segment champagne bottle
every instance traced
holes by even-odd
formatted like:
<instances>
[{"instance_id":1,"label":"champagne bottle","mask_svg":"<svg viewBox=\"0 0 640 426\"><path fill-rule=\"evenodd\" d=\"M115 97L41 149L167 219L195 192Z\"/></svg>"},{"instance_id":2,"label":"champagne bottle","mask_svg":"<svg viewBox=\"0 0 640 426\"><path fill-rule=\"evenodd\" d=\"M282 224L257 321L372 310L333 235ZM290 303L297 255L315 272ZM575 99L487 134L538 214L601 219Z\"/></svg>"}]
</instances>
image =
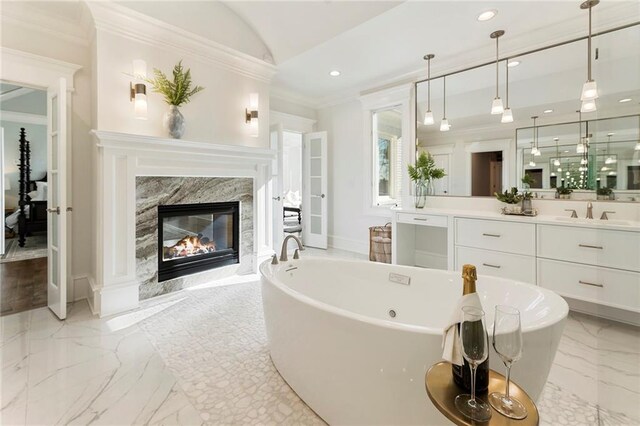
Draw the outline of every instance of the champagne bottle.
<instances>
[{"instance_id":1,"label":"champagne bottle","mask_svg":"<svg viewBox=\"0 0 640 426\"><path fill-rule=\"evenodd\" d=\"M471 390L471 372L469 363L464 358L462 367L452 363L452 373L454 382L460 387L470 392ZM471 294L476 292L476 283L477 277L475 265L464 264L462 273L463 283L463 295ZM477 367L476 376L476 392L482 393L487 391L489 382L489 357ZM460 324L457 324L458 330L460 332Z\"/></svg>"}]
</instances>

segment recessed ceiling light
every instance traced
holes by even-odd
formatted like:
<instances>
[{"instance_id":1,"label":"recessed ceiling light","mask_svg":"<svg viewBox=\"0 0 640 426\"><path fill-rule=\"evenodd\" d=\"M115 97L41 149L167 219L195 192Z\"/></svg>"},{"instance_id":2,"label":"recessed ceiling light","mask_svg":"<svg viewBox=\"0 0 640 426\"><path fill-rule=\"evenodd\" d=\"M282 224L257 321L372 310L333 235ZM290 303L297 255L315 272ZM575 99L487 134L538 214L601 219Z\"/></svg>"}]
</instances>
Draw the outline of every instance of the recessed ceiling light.
<instances>
[{"instance_id":1,"label":"recessed ceiling light","mask_svg":"<svg viewBox=\"0 0 640 426\"><path fill-rule=\"evenodd\" d=\"M329 73L331 77L336 77L341 75L341 72L337 70L334 70Z\"/></svg>"},{"instance_id":2,"label":"recessed ceiling light","mask_svg":"<svg viewBox=\"0 0 640 426\"><path fill-rule=\"evenodd\" d=\"M497 10L489 10L479 14L477 18L478 21L487 21L491 19L496 16L497 12Z\"/></svg>"},{"instance_id":3,"label":"recessed ceiling light","mask_svg":"<svg viewBox=\"0 0 640 426\"><path fill-rule=\"evenodd\" d=\"M515 67L521 64L521 62L517 60L513 60L515 61L509 61L508 63L508 67Z\"/></svg>"},{"instance_id":4,"label":"recessed ceiling light","mask_svg":"<svg viewBox=\"0 0 640 426\"><path fill-rule=\"evenodd\" d=\"M548 113L552 113L553 111L553 109L546 109L548 110L544 110L543 113L548 114Z\"/></svg>"},{"instance_id":5,"label":"recessed ceiling light","mask_svg":"<svg viewBox=\"0 0 640 426\"><path fill-rule=\"evenodd\" d=\"M620 99L619 102L622 103L626 103L631 101L633 99L629 98L622 98L624 99Z\"/></svg>"}]
</instances>

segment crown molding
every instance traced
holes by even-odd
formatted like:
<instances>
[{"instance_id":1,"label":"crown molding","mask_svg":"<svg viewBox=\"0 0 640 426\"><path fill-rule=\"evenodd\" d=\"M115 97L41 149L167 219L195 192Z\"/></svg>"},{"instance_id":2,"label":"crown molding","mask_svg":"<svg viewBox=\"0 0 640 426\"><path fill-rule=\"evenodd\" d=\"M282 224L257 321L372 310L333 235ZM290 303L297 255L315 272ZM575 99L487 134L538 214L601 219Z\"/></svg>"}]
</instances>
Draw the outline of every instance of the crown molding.
<instances>
[{"instance_id":1,"label":"crown molding","mask_svg":"<svg viewBox=\"0 0 640 426\"><path fill-rule=\"evenodd\" d=\"M82 66L42 56L4 47L0 47L0 56L2 59L2 66L1 71L3 79L10 83L14 83L42 88L47 88L57 84L57 80L61 77L65 78L67 82L67 91L74 91L74 74L83 67Z\"/></svg>"},{"instance_id":2,"label":"crown molding","mask_svg":"<svg viewBox=\"0 0 640 426\"><path fill-rule=\"evenodd\" d=\"M314 98L296 93L289 89L279 86L272 85L270 88L270 98L274 98L285 101L290 102L295 104L313 109L317 109L318 102Z\"/></svg>"},{"instance_id":3,"label":"crown molding","mask_svg":"<svg viewBox=\"0 0 640 426\"><path fill-rule=\"evenodd\" d=\"M0 121L4 121L11 122L27 124L43 125L47 126L47 116L27 113L18 112L1 110L0 113Z\"/></svg>"},{"instance_id":4,"label":"crown molding","mask_svg":"<svg viewBox=\"0 0 640 426\"><path fill-rule=\"evenodd\" d=\"M270 83L277 70L274 65L185 30L128 8L109 1L103 2L87 2L88 6L92 14L97 32L103 31L126 39L160 48L192 58L262 82Z\"/></svg>"},{"instance_id":5,"label":"crown molding","mask_svg":"<svg viewBox=\"0 0 640 426\"><path fill-rule=\"evenodd\" d=\"M6 8L6 4L0 7L0 16L3 25L6 24L15 25L25 29L26 33L39 33L47 37L52 37L87 48L90 44L90 40L87 36L87 25L80 22L57 15L53 15L46 12L41 8L26 2L7 2L14 4Z\"/></svg>"},{"instance_id":6,"label":"crown molding","mask_svg":"<svg viewBox=\"0 0 640 426\"><path fill-rule=\"evenodd\" d=\"M313 131L313 127L317 122L317 120L273 110L269 112L270 125L278 124L282 124L284 130L289 130L298 131L302 133L309 133Z\"/></svg>"}]
</instances>

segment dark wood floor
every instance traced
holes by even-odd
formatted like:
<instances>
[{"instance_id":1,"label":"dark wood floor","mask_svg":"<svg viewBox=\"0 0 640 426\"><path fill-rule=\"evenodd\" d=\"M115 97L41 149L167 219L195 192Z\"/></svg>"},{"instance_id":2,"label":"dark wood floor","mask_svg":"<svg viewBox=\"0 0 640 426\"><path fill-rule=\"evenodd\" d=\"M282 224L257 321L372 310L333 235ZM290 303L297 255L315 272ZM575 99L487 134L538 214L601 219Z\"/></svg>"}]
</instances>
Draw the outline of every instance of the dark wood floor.
<instances>
[{"instance_id":1,"label":"dark wood floor","mask_svg":"<svg viewBox=\"0 0 640 426\"><path fill-rule=\"evenodd\" d=\"M0 316L8 315L36 308L42 307L47 305L47 257L42 258L3 263L0 264Z\"/></svg>"}]
</instances>

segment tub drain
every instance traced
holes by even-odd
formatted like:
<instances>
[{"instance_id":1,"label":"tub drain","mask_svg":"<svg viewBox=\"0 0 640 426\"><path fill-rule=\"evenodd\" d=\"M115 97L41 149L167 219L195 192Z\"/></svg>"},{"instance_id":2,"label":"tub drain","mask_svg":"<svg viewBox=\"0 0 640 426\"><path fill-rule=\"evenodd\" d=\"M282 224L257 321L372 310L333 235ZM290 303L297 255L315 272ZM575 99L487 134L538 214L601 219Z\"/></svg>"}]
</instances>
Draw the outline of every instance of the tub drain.
<instances>
[{"instance_id":1,"label":"tub drain","mask_svg":"<svg viewBox=\"0 0 640 426\"><path fill-rule=\"evenodd\" d=\"M391 318L395 318L396 316L396 311L392 309L391 308L388 312L388 313Z\"/></svg>"}]
</instances>

